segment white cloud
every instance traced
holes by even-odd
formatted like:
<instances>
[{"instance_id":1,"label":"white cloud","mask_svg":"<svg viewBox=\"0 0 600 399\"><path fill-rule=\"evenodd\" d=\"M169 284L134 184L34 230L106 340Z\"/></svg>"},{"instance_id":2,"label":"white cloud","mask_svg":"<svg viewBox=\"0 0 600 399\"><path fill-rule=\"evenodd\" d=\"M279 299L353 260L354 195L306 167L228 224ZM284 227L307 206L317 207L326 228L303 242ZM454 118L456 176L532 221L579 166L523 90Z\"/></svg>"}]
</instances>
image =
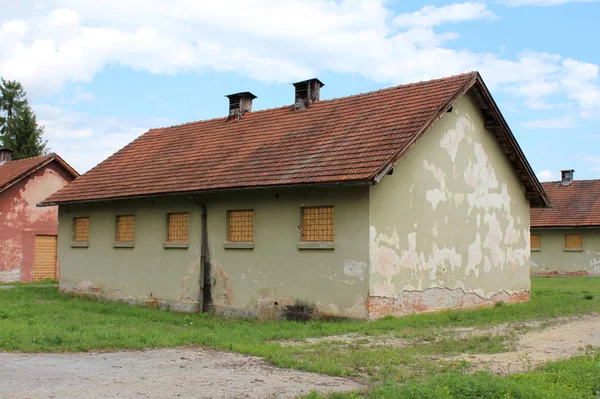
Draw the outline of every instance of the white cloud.
<instances>
[{"instance_id":1,"label":"white cloud","mask_svg":"<svg viewBox=\"0 0 600 399\"><path fill-rule=\"evenodd\" d=\"M528 5L535 6L551 6L564 4L574 2L594 2L599 0L505 0L504 3L510 6L524 6Z\"/></svg>"},{"instance_id":2,"label":"white cloud","mask_svg":"<svg viewBox=\"0 0 600 399\"><path fill-rule=\"evenodd\" d=\"M459 34L449 31L438 32L438 26L450 23L494 18L494 14L485 4L467 2L438 7L427 6L413 13L394 15L384 0L263 0L252 4L239 0L220 2L173 0L166 3L141 0L89 2L74 0L48 0L44 2L29 0L5 8L0 19L0 76L21 80L33 100L42 95L58 93L63 89L91 81L97 73L112 64L157 74L169 74L183 72L226 71L264 81L288 82L329 72L355 73L384 84L397 84L479 70L493 91L507 93L518 107L538 109L567 108L569 115L528 122L524 126L541 128L574 126L583 118L594 118L600 116L600 88L598 66L559 55L526 50L511 59L490 51L485 53L453 48L450 44ZM54 142L62 135L92 141L110 134L110 118L64 121L74 115L63 110L57 119L44 118ZM124 121L125 137L153 125L145 121ZM76 88L74 102L91 101L93 96Z\"/></svg>"},{"instance_id":3,"label":"white cloud","mask_svg":"<svg viewBox=\"0 0 600 399\"><path fill-rule=\"evenodd\" d=\"M37 115L39 124L44 126L44 138L50 141L50 150L64 156L71 165L81 173L85 172L145 132L151 127L172 125L175 121L154 118L141 121L124 118L97 116L69 111L62 108L46 104L36 104L33 108Z\"/></svg>"},{"instance_id":4,"label":"white cloud","mask_svg":"<svg viewBox=\"0 0 600 399\"><path fill-rule=\"evenodd\" d=\"M486 4L469 2L451 4L440 7L428 5L413 13L406 13L396 16L393 20L394 25L402 28L421 27L431 27L448 23L454 23L475 20L496 18L496 16L492 11L488 9Z\"/></svg>"},{"instance_id":5,"label":"white cloud","mask_svg":"<svg viewBox=\"0 0 600 399\"><path fill-rule=\"evenodd\" d=\"M552 181L556 181L559 179L558 172L554 172L550 170L543 170L536 174L537 177L539 181L543 182Z\"/></svg>"}]
</instances>

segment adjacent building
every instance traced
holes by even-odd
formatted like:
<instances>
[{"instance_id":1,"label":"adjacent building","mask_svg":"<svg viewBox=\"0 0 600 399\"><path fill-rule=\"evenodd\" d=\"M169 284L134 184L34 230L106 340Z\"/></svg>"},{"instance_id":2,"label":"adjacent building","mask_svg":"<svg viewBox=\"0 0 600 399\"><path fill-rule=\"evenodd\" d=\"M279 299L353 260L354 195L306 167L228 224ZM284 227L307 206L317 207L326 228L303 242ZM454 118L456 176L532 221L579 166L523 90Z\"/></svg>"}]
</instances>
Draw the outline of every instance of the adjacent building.
<instances>
[{"instance_id":1,"label":"adjacent building","mask_svg":"<svg viewBox=\"0 0 600 399\"><path fill-rule=\"evenodd\" d=\"M78 173L65 162L62 158L55 154L20 160L11 160L12 151L8 149L0 149L0 282L26 282L45 279L58 279L57 244L57 235L58 207L39 208L35 205L77 177Z\"/></svg>"},{"instance_id":2,"label":"adjacent building","mask_svg":"<svg viewBox=\"0 0 600 399\"><path fill-rule=\"evenodd\" d=\"M561 181L544 183L543 186L552 203L552 207L543 209L532 209L531 218L531 225L532 275L545 276L600 276L600 180L573 180L574 170L562 170L561 175Z\"/></svg>"},{"instance_id":3,"label":"adjacent building","mask_svg":"<svg viewBox=\"0 0 600 399\"><path fill-rule=\"evenodd\" d=\"M330 100L319 100L323 83L316 79L295 83L291 105L252 113L253 93L243 92L230 95L228 116L151 130L43 202L42 206L59 205L59 255L61 260L60 290L184 311L200 311L264 317L343 317L364 319L456 308L465 308L528 300L530 289L530 207L547 207L548 199L478 72Z\"/></svg>"}]
</instances>

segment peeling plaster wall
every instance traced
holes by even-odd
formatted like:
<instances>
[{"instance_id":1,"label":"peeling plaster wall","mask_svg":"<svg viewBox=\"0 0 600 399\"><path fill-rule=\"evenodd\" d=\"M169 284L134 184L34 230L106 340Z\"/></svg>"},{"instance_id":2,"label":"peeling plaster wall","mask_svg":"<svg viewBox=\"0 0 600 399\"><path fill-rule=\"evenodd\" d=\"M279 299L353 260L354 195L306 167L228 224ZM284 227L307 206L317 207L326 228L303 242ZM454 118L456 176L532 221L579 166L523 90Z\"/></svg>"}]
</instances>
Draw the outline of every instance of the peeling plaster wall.
<instances>
[{"instance_id":1,"label":"peeling plaster wall","mask_svg":"<svg viewBox=\"0 0 600 399\"><path fill-rule=\"evenodd\" d=\"M118 300L186 311L198 311L202 303L197 300L201 297L200 236L200 208L192 203L186 196L139 200L107 202L60 206L59 215L59 256L61 260L60 288L64 291L95 295L105 299ZM189 248L163 248L167 232L167 212L189 212ZM135 215L135 248L114 248L116 215ZM72 248L71 243L73 217L90 216L89 248Z\"/></svg>"},{"instance_id":2,"label":"peeling plaster wall","mask_svg":"<svg viewBox=\"0 0 600 399\"><path fill-rule=\"evenodd\" d=\"M380 183L371 188L370 215L370 244L369 317L376 318L388 313L400 315L446 308L470 307L490 304L498 300L515 301L526 300L530 289L529 270L530 261L529 240L529 204L517 176L494 136L484 129L481 113L468 93L457 102L450 113L446 113L413 147L396 166L393 174L385 176Z\"/></svg>"},{"instance_id":3,"label":"peeling plaster wall","mask_svg":"<svg viewBox=\"0 0 600 399\"><path fill-rule=\"evenodd\" d=\"M600 276L600 228L594 229L532 229L532 233L540 235L541 248L539 252L535 251L531 253L531 275L549 275ZM583 234L583 251L579 252L577 251L573 252L564 250L565 239L564 234Z\"/></svg>"},{"instance_id":4,"label":"peeling plaster wall","mask_svg":"<svg viewBox=\"0 0 600 399\"><path fill-rule=\"evenodd\" d=\"M35 205L40 202L71 181L74 178L55 161L42 168L0 194L0 281L6 282L19 281L34 281L34 248L36 235L57 235L58 208L54 207L39 208Z\"/></svg>"},{"instance_id":5,"label":"peeling plaster wall","mask_svg":"<svg viewBox=\"0 0 600 399\"><path fill-rule=\"evenodd\" d=\"M327 316L357 318L366 318L366 296L368 289L368 187L313 189L285 189L224 193L197 200L207 204L213 306L215 311L227 314L255 315L266 318L284 316L288 312L313 317ZM301 206L333 205L335 209L335 249L299 249L295 246L300 240ZM254 209L254 249L232 249L224 248L227 230L227 210Z\"/></svg>"}]
</instances>

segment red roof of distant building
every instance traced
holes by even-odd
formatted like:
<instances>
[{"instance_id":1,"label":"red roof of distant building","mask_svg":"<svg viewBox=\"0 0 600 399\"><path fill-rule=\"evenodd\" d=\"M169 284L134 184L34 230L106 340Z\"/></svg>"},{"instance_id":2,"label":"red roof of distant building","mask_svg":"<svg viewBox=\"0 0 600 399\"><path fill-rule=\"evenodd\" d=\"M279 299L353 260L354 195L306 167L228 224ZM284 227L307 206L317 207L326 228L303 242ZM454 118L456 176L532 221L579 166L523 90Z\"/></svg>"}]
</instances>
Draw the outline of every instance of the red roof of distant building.
<instances>
[{"instance_id":1,"label":"red roof of distant building","mask_svg":"<svg viewBox=\"0 0 600 399\"><path fill-rule=\"evenodd\" d=\"M564 185L559 182L548 182L542 184L552 204L552 207L543 209L532 209L531 214L531 227L569 227L600 226L600 180L574 180L570 185Z\"/></svg>"},{"instance_id":2,"label":"red roof of distant building","mask_svg":"<svg viewBox=\"0 0 600 399\"><path fill-rule=\"evenodd\" d=\"M0 165L0 192L5 190L22 179L44 166L56 160L75 177L80 175L60 157L56 154L52 153L48 155L18 160L12 160Z\"/></svg>"},{"instance_id":3,"label":"red roof of distant building","mask_svg":"<svg viewBox=\"0 0 600 399\"><path fill-rule=\"evenodd\" d=\"M528 192L528 197L540 207L547 203L544 192L477 72L396 87L353 96L316 102L306 109L296 109L291 106L246 113L239 121L221 118L150 130L70 184L49 197L43 204L49 204L228 189L258 188L271 186L344 183L371 183L377 181L385 170L395 163L430 126L460 97L475 86L486 104L485 111L495 112L499 138L503 138L503 148L512 152L511 160Z\"/></svg>"}]
</instances>

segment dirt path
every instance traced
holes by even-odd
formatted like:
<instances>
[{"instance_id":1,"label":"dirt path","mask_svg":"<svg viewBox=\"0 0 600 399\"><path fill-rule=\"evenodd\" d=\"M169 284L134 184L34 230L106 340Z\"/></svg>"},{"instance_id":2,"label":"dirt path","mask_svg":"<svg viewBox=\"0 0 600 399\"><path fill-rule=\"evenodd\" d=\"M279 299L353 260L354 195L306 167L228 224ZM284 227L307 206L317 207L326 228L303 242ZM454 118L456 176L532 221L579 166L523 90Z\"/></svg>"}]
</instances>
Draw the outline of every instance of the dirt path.
<instances>
[{"instance_id":1,"label":"dirt path","mask_svg":"<svg viewBox=\"0 0 600 399\"><path fill-rule=\"evenodd\" d=\"M583 354L587 346L600 347L600 315L586 316L568 319L560 319L558 323L544 329L531 331L521 336L516 344L516 351L496 354L463 355L458 357L471 363L475 369L481 369L500 374L516 373L526 371L546 362L555 361Z\"/></svg>"},{"instance_id":2,"label":"dirt path","mask_svg":"<svg viewBox=\"0 0 600 399\"><path fill-rule=\"evenodd\" d=\"M114 398L250 398L289 398L309 393L312 389L324 393L359 389L364 387L352 379L325 376L318 374L274 367L259 358L231 353L198 348L189 348L103 353L65 354L20 354L0 353L0 398L89 398L93 397Z\"/></svg>"}]
</instances>

